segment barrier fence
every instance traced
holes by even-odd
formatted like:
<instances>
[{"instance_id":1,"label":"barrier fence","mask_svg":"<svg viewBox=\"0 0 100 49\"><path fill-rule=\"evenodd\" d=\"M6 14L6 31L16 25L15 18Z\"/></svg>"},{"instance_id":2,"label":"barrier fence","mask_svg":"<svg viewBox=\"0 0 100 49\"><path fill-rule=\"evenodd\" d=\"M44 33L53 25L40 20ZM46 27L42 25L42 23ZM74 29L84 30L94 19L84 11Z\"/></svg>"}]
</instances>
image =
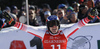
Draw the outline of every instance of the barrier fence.
<instances>
[{"instance_id":1,"label":"barrier fence","mask_svg":"<svg viewBox=\"0 0 100 49\"><path fill-rule=\"evenodd\" d=\"M69 37L68 42L67 49L74 49L72 48L80 49L100 49L100 24L98 23L94 23L96 24L89 24L81 28L77 31L75 32L77 33L75 33ZM23 49L37 49L36 46L31 47L30 45L30 41L34 38L34 35L28 33L20 30L15 27L12 26L12 27L5 28L0 31L0 48L3 49L14 49L12 48L16 49L14 48L18 49L22 48ZM61 27L61 29L63 29L67 27L68 28L74 24L70 24L68 25L62 24ZM46 26L39 26L41 27L36 27L36 28L44 30L46 29Z\"/></svg>"}]
</instances>

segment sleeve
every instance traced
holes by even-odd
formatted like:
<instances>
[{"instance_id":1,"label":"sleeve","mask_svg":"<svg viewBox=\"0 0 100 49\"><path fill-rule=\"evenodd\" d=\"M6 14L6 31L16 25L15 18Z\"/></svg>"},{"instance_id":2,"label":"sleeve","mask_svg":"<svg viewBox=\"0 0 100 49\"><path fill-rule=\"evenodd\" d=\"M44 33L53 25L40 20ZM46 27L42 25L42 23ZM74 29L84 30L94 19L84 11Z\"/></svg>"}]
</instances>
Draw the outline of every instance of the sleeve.
<instances>
[{"instance_id":1,"label":"sleeve","mask_svg":"<svg viewBox=\"0 0 100 49\"><path fill-rule=\"evenodd\" d=\"M5 23L5 19L3 18L4 19L0 19L0 28L2 28L8 24Z\"/></svg>"},{"instance_id":2,"label":"sleeve","mask_svg":"<svg viewBox=\"0 0 100 49\"><path fill-rule=\"evenodd\" d=\"M36 27L30 26L17 22L15 22L17 23L13 26L19 28L21 30L29 33L38 37L42 39L44 37L45 31L43 30L37 29Z\"/></svg>"},{"instance_id":3,"label":"sleeve","mask_svg":"<svg viewBox=\"0 0 100 49\"><path fill-rule=\"evenodd\" d=\"M63 32L67 39L68 37L69 39L69 35L70 36L74 33L79 29L88 23L90 21L87 17L83 19L78 22L69 28L65 28L63 31Z\"/></svg>"}]
</instances>

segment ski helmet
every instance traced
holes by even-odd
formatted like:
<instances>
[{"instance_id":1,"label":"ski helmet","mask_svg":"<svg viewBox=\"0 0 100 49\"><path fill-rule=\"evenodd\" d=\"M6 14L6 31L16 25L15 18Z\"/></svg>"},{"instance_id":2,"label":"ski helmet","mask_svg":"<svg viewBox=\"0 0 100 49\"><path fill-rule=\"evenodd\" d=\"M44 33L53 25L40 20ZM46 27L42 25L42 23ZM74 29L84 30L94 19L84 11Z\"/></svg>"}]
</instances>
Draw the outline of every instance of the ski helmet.
<instances>
[{"instance_id":1,"label":"ski helmet","mask_svg":"<svg viewBox=\"0 0 100 49\"><path fill-rule=\"evenodd\" d=\"M50 15L52 16L47 17L47 27L49 31L50 31L49 27L53 27L54 25L59 27L60 30L60 26L59 19L56 15Z\"/></svg>"}]
</instances>

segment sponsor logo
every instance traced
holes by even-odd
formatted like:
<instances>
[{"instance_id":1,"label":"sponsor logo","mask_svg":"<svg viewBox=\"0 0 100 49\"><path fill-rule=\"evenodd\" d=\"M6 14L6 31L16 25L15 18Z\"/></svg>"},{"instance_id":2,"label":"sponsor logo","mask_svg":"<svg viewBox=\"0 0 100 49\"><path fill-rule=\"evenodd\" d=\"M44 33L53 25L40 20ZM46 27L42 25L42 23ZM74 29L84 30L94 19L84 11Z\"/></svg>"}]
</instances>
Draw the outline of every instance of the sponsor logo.
<instances>
[{"instance_id":1,"label":"sponsor logo","mask_svg":"<svg viewBox=\"0 0 100 49\"><path fill-rule=\"evenodd\" d=\"M65 40L44 40L44 43L65 43L67 41Z\"/></svg>"}]
</instances>

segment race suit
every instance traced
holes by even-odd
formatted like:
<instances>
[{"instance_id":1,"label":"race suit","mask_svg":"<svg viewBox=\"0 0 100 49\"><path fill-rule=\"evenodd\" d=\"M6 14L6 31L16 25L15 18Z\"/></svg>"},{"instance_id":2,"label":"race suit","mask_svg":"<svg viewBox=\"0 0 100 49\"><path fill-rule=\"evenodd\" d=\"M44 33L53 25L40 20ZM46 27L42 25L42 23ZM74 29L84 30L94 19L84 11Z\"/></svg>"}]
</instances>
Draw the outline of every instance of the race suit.
<instances>
[{"instance_id":1,"label":"race suit","mask_svg":"<svg viewBox=\"0 0 100 49\"><path fill-rule=\"evenodd\" d=\"M21 30L25 31L40 38L42 39L43 44L43 48L46 49L66 49L67 47L66 48L67 44L67 41L69 37L70 36L74 33L80 28L88 23L90 21L87 17L83 19L78 22L69 28L65 28L64 30L59 30L57 34L53 34L47 30L48 31L44 30L40 30L33 27L32 26L28 26L24 24L17 22L15 23L17 24L13 25Z\"/></svg>"}]
</instances>

